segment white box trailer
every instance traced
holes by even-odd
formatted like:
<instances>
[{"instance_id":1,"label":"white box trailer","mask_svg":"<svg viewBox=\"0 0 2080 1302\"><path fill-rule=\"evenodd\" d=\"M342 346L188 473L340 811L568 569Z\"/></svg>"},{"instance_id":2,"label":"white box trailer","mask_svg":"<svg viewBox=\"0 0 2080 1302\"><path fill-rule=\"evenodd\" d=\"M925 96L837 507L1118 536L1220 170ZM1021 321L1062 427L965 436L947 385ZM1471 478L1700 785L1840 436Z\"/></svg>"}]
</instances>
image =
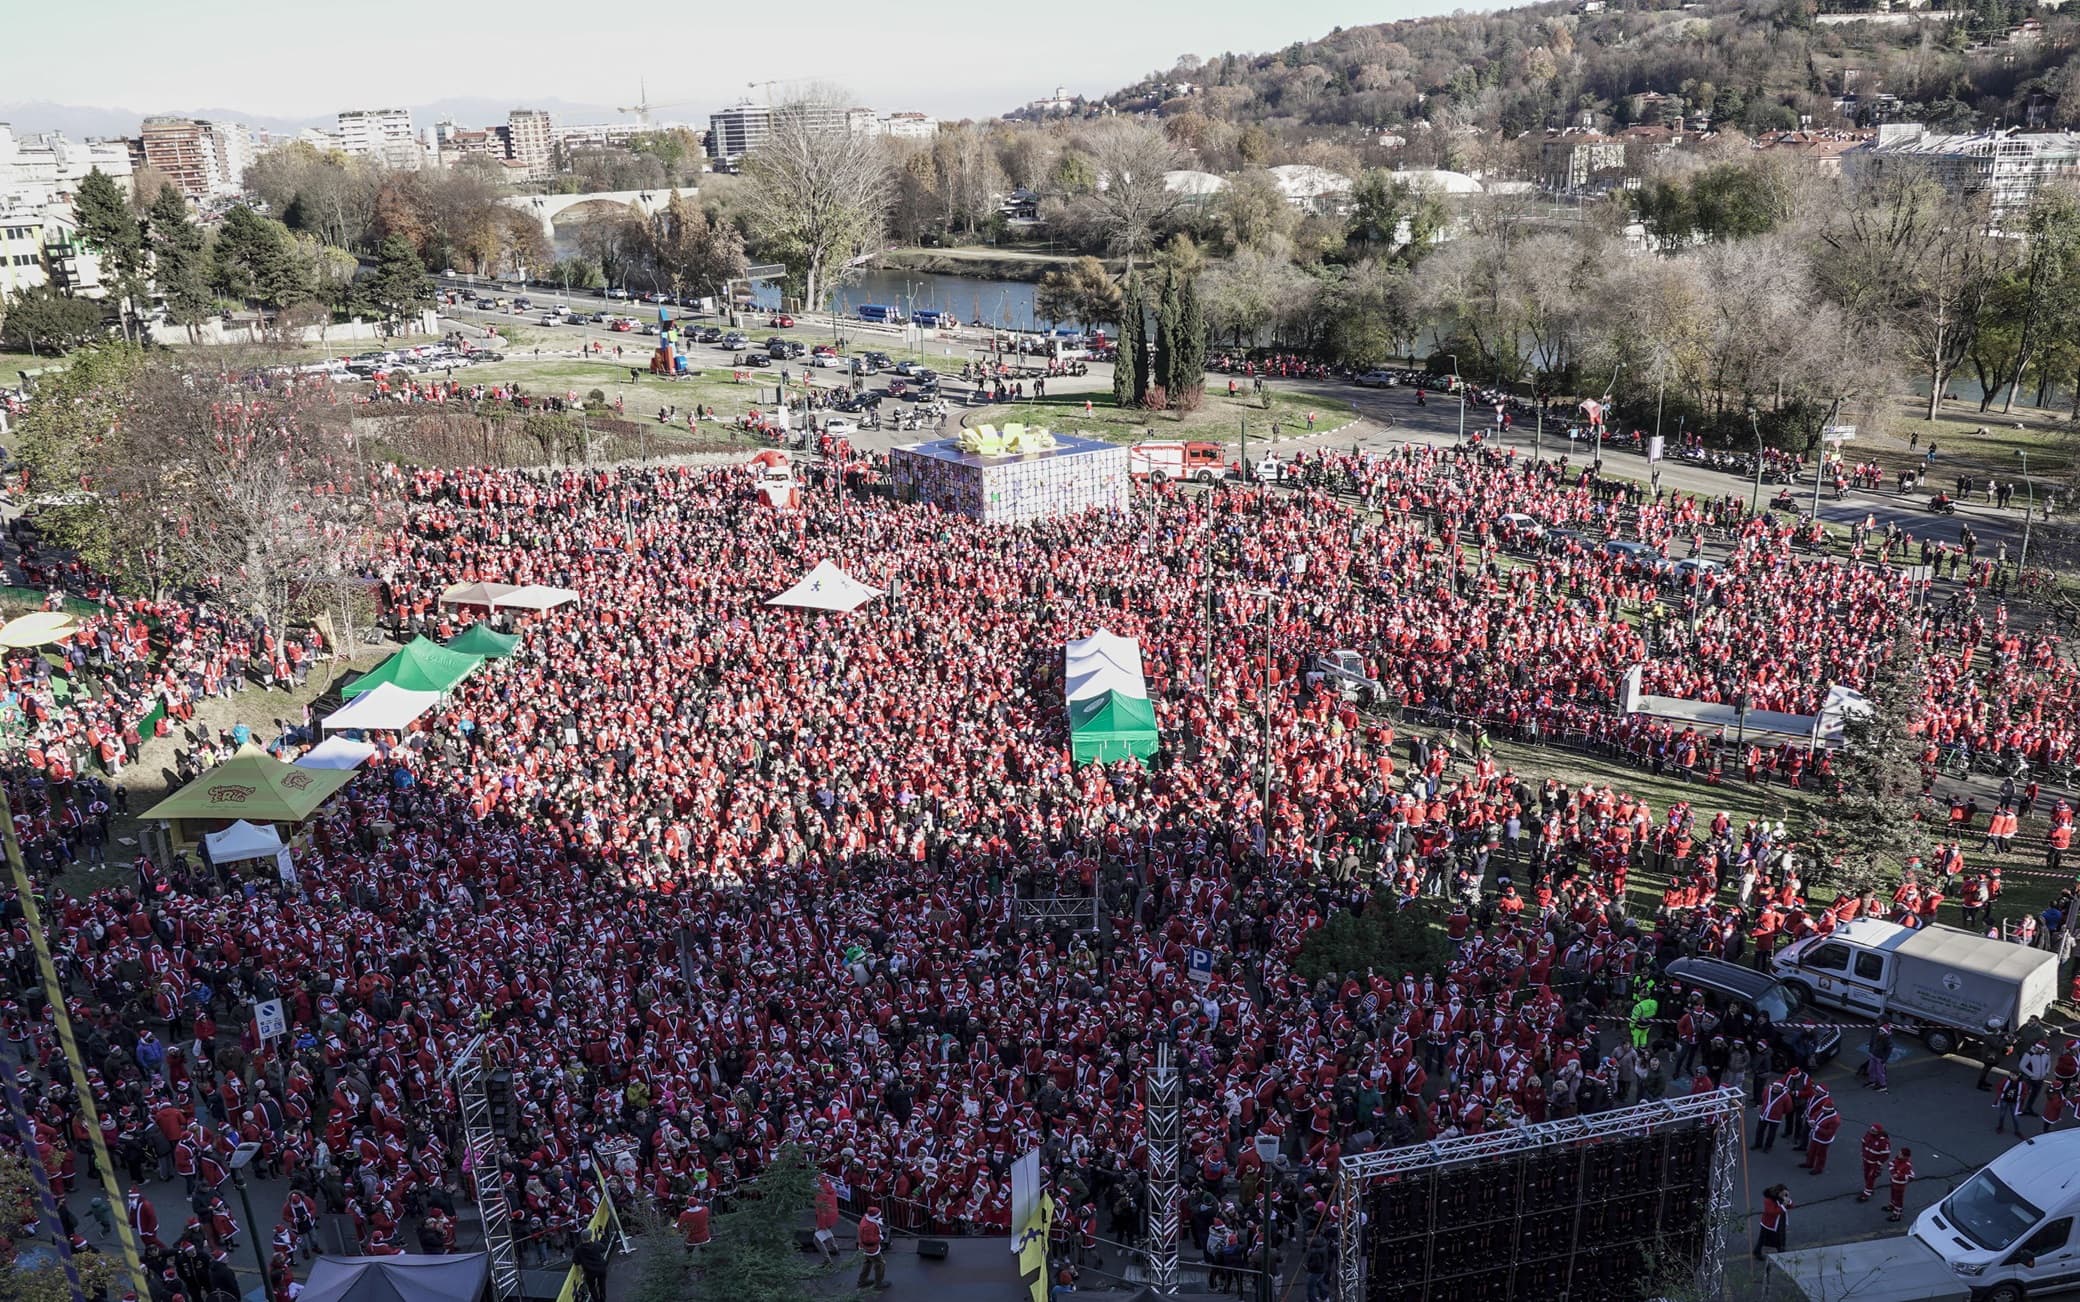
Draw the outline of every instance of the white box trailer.
<instances>
[{"instance_id":1,"label":"white box trailer","mask_svg":"<svg viewBox=\"0 0 2080 1302\"><path fill-rule=\"evenodd\" d=\"M1940 925L1910 928L1876 918L1859 918L1829 933L1804 938L1777 955L1771 967L1780 980L1799 986L1811 1004L1889 1021L1923 1037L1933 1052L1947 1053L1996 1029L2018 1029L2045 1011L2057 995L2057 961L2054 953L1986 937L1965 929Z\"/></svg>"},{"instance_id":2,"label":"white box trailer","mask_svg":"<svg viewBox=\"0 0 2080 1302\"><path fill-rule=\"evenodd\" d=\"M1770 1254L1761 1297L1768 1299L1803 1299L1810 1302L1958 1302L1970 1297L1970 1290L1949 1265L1930 1248L1912 1237L1901 1235L1884 1238ZM1788 1291L1777 1284L1779 1280L1789 1284Z\"/></svg>"}]
</instances>

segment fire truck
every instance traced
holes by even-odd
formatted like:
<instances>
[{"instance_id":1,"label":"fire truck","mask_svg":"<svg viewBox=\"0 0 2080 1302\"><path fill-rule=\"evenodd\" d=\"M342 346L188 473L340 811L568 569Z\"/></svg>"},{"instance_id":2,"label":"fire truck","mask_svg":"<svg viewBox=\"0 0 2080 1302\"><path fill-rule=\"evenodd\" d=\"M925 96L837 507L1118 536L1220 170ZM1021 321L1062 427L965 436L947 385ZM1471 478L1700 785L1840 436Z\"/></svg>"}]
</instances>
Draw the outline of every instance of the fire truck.
<instances>
[{"instance_id":1,"label":"fire truck","mask_svg":"<svg viewBox=\"0 0 2080 1302\"><path fill-rule=\"evenodd\" d=\"M1189 480L1204 484L1213 484L1226 476L1229 471L1222 444L1203 441L1157 441L1132 445L1129 449L1129 469L1134 478L1159 484L1169 480Z\"/></svg>"}]
</instances>

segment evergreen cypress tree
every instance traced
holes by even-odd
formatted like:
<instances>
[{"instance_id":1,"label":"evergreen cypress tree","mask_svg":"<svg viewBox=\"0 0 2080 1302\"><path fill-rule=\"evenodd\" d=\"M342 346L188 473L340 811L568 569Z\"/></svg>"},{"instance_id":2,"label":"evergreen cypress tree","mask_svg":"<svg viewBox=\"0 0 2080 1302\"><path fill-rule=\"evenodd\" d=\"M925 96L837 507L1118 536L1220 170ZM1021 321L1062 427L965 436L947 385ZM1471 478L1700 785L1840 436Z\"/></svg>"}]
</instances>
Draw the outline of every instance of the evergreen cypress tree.
<instances>
[{"instance_id":1,"label":"evergreen cypress tree","mask_svg":"<svg viewBox=\"0 0 2080 1302\"><path fill-rule=\"evenodd\" d=\"M1114 364L1113 391L1115 405L1123 409L1138 403L1140 394L1142 314L1138 278L1129 275L1124 288L1117 351Z\"/></svg>"},{"instance_id":2,"label":"evergreen cypress tree","mask_svg":"<svg viewBox=\"0 0 2080 1302\"><path fill-rule=\"evenodd\" d=\"M1151 362L1151 372L1154 382L1163 388L1166 407L1174 402L1178 348L1179 305L1176 277L1174 272L1166 274L1157 312L1157 343Z\"/></svg>"},{"instance_id":3,"label":"evergreen cypress tree","mask_svg":"<svg viewBox=\"0 0 2080 1302\"><path fill-rule=\"evenodd\" d=\"M1203 399L1207 348L1207 325L1194 278L1188 274L1181 274L1178 293L1179 309L1176 333L1176 356L1169 388L1170 401L1173 408L1184 412L1195 409Z\"/></svg>"}]
</instances>

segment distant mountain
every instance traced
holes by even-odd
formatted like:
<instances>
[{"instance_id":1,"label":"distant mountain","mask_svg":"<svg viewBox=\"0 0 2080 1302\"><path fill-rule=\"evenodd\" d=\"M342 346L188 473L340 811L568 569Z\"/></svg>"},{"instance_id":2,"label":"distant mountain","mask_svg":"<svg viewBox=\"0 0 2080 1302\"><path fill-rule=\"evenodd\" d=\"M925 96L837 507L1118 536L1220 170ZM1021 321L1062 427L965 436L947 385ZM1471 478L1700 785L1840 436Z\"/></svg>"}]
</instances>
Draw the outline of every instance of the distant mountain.
<instances>
[{"instance_id":1,"label":"distant mountain","mask_svg":"<svg viewBox=\"0 0 2080 1302\"><path fill-rule=\"evenodd\" d=\"M169 115L239 122L256 129L291 133L309 127L332 128L337 116L284 117L231 108L158 108L146 111L125 108L57 104L47 101L0 102L0 119L22 135L56 130L74 138L93 136L134 136L146 116ZM502 123L513 108L543 109L559 122L602 122L625 118L612 107L574 103L553 98L514 101L477 97L455 97L418 105L408 105L415 127L429 126L446 117L466 126Z\"/></svg>"}]
</instances>

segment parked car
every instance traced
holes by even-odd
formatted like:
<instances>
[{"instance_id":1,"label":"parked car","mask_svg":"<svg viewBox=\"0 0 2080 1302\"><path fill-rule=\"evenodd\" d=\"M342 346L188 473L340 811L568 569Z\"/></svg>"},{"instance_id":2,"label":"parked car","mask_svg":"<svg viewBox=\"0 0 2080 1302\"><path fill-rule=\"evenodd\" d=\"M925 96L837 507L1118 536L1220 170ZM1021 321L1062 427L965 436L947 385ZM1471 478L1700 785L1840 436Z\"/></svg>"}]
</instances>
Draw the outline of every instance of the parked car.
<instances>
[{"instance_id":1,"label":"parked car","mask_svg":"<svg viewBox=\"0 0 2080 1302\"><path fill-rule=\"evenodd\" d=\"M867 373L892 368L893 362L889 355L883 352L869 350L863 353L863 360L873 369Z\"/></svg>"},{"instance_id":2,"label":"parked car","mask_svg":"<svg viewBox=\"0 0 2080 1302\"><path fill-rule=\"evenodd\" d=\"M1506 538L1527 543L1536 543L1544 538L1546 531L1544 525L1533 517L1520 512L1509 512L1496 517L1495 524Z\"/></svg>"},{"instance_id":3,"label":"parked car","mask_svg":"<svg viewBox=\"0 0 2080 1302\"><path fill-rule=\"evenodd\" d=\"M537 325L551 327L559 325L563 322L560 317L552 313L545 313L538 318Z\"/></svg>"},{"instance_id":4,"label":"parked car","mask_svg":"<svg viewBox=\"0 0 2080 1302\"><path fill-rule=\"evenodd\" d=\"M748 338L739 332L732 331L722 335L716 342L718 346L727 350L738 350L744 348L748 342Z\"/></svg>"},{"instance_id":5,"label":"parked car","mask_svg":"<svg viewBox=\"0 0 2080 1302\"><path fill-rule=\"evenodd\" d=\"M635 327L635 323L630 318L617 318L608 322L608 329L613 332L619 332L623 333L632 331Z\"/></svg>"},{"instance_id":6,"label":"parked car","mask_svg":"<svg viewBox=\"0 0 2080 1302\"><path fill-rule=\"evenodd\" d=\"M1669 562L1659 555L1655 549L1642 542L1617 539L1606 539L1600 547L1604 554L1625 564L1634 565L1656 575L1666 572L1669 568Z\"/></svg>"},{"instance_id":7,"label":"parked car","mask_svg":"<svg viewBox=\"0 0 2080 1302\"><path fill-rule=\"evenodd\" d=\"M498 305L495 300L487 298L481 298L475 301L474 306L477 310L482 310L487 311L496 309Z\"/></svg>"},{"instance_id":8,"label":"parked car","mask_svg":"<svg viewBox=\"0 0 2080 1302\"><path fill-rule=\"evenodd\" d=\"M793 328L796 324L796 320L790 314L780 313L772 316L769 320L769 328Z\"/></svg>"},{"instance_id":9,"label":"parked car","mask_svg":"<svg viewBox=\"0 0 2080 1302\"><path fill-rule=\"evenodd\" d=\"M834 417L826 420L823 429L824 433L836 436L845 436L858 435L860 428L857 422L848 418Z\"/></svg>"},{"instance_id":10,"label":"parked car","mask_svg":"<svg viewBox=\"0 0 2080 1302\"><path fill-rule=\"evenodd\" d=\"M917 375L925 370L924 364L914 361L904 361L896 365L893 369L897 375L908 377Z\"/></svg>"},{"instance_id":11,"label":"parked car","mask_svg":"<svg viewBox=\"0 0 2080 1302\"><path fill-rule=\"evenodd\" d=\"M1399 386L1398 376L1388 370L1377 369L1358 374L1353 381L1361 387L1390 388Z\"/></svg>"},{"instance_id":12,"label":"parked car","mask_svg":"<svg viewBox=\"0 0 2080 1302\"><path fill-rule=\"evenodd\" d=\"M605 297L618 300L625 300L629 298L629 294L626 289L617 287L610 287L605 292Z\"/></svg>"},{"instance_id":13,"label":"parked car","mask_svg":"<svg viewBox=\"0 0 2080 1302\"><path fill-rule=\"evenodd\" d=\"M1740 964L1709 957L1684 957L1669 963L1666 975L1675 985L1704 992L1708 1009L1720 1017L1738 1007L1751 1015L1766 1014L1788 1051L1823 1063L1834 1058L1841 1048L1843 1033L1838 1025L1815 1018L1798 987Z\"/></svg>"},{"instance_id":14,"label":"parked car","mask_svg":"<svg viewBox=\"0 0 2080 1302\"><path fill-rule=\"evenodd\" d=\"M722 337L722 332L720 328L715 326L705 326L694 332L694 336L700 343L717 343Z\"/></svg>"}]
</instances>

